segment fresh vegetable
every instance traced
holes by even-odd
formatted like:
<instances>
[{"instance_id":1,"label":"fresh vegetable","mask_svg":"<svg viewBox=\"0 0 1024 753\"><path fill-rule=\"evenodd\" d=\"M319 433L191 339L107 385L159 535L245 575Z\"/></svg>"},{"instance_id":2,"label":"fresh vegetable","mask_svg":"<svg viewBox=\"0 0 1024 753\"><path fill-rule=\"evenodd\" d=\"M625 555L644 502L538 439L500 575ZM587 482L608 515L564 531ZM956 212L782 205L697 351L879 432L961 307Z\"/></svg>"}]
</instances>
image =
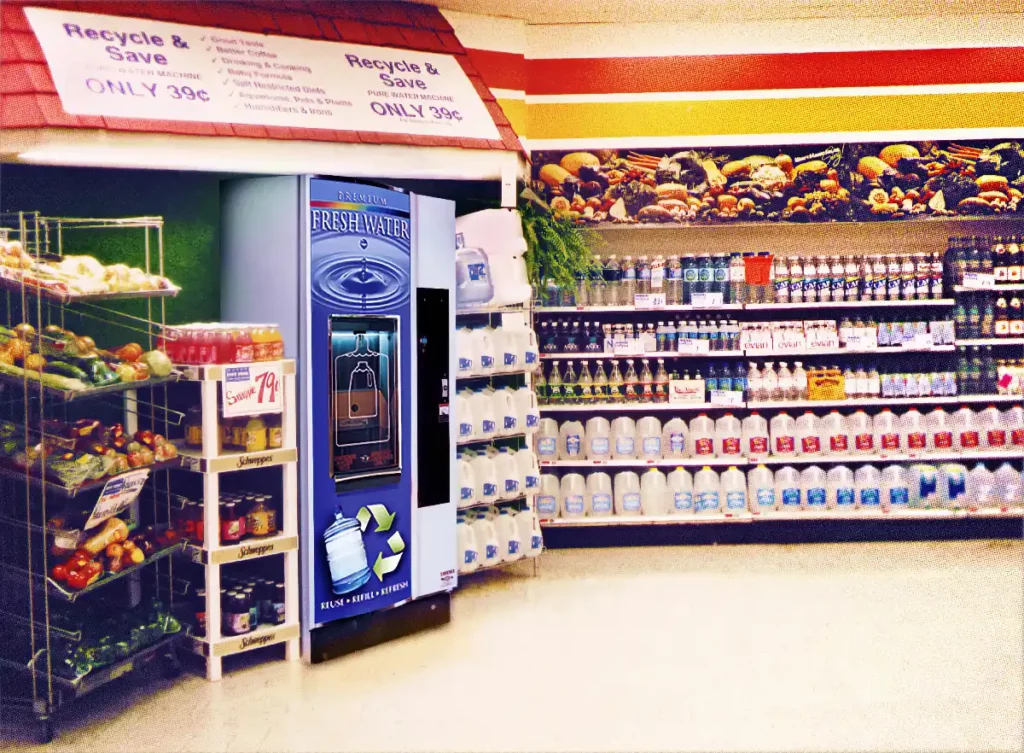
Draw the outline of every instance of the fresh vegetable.
<instances>
[{"instance_id":1,"label":"fresh vegetable","mask_svg":"<svg viewBox=\"0 0 1024 753\"><path fill-rule=\"evenodd\" d=\"M144 351L142 347L136 343L129 343L116 351L116 355L123 361L131 363L137 361L142 355Z\"/></svg>"},{"instance_id":2,"label":"fresh vegetable","mask_svg":"<svg viewBox=\"0 0 1024 753\"><path fill-rule=\"evenodd\" d=\"M90 555L94 556L111 544L124 542L128 537L128 532L127 525L121 520L117 518L111 518L106 521L104 526L99 533L86 540L82 548Z\"/></svg>"},{"instance_id":3,"label":"fresh vegetable","mask_svg":"<svg viewBox=\"0 0 1024 753\"><path fill-rule=\"evenodd\" d=\"M89 375L81 369L66 362L54 360L46 363L42 368L44 373L55 374L61 375L73 379L77 379L83 381L89 381Z\"/></svg>"},{"instance_id":4,"label":"fresh vegetable","mask_svg":"<svg viewBox=\"0 0 1024 753\"><path fill-rule=\"evenodd\" d=\"M153 350L143 354L140 360L147 365L153 377L161 378L170 375L172 368L171 362L167 355L161 351L157 350Z\"/></svg>"},{"instance_id":5,"label":"fresh vegetable","mask_svg":"<svg viewBox=\"0 0 1024 753\"><path fill-rule=\"evenodd\" d=\"M89 379L95 387L103 387L117 383L119 379L116 373L102 361L98 359L90 364L89 371Z\"/></svg>"}]
</instances>

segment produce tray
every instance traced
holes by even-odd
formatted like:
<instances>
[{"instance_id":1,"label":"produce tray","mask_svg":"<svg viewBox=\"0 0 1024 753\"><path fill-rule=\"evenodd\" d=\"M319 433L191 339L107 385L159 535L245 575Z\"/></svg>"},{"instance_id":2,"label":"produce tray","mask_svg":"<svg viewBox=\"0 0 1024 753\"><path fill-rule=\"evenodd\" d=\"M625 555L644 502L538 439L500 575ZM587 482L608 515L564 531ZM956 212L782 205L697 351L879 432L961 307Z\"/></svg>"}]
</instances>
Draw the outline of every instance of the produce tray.
<instances>
[{"instance_id":1,"label":"produce tray","mask_svg":"<svg viewBox=\"0 0 1024 753\"><path fill-rule=\"evenodd\" d=\"M29 295L37 296L43 299L66 305L79 302L94 302L165 298L176 297L181 289L177 287L158 290L114 292L89 294L82 294L64 293L32 283L0 276L0 290L7 290L18 293L24 292Z\"/></svg>"},{"instance_id":2,"label":"produce tray","mask_svg":"<svg viewBox=\"0 0 1024 753\"><path fill-rule=\"evenodd\" d=\"M47 628L43 620L32 621L25 617L13 613L4 609L0 609L0 623L6 622L13 623L26 627L32 627L39 635L45 635L48 631L51 636L58 637L70 642L77 643L81 641L83 636L81 631L70 631L51 625Z\"/></svg>"},{"instance_id":3,"label":"produce tray","mask_svg":"<svg viewBox=\"0 0 1024 753\"><path fill-rule=\"evenodd\" d=\"M177 382L181 377L180 373L173 372L169 376L131 382L127 383L121 382L104 387L91 387L84 390L70 390L44 385L43 390L46 395L67 402L120 393L127 391L157 387ZM0 371L0 385L5 384L24 388L26 380L20 376ZM40 382L34 378L30 378L27 383L30 389L37 390Z\"/></svg>"},{"instance_id":4,"label":"produce tray","mask_svg":"<svg viewBox=\"0 0 1024 753\"><path fill-rule=\"evenodd\" d=\"M127 472L88 481L76 486L68 486L55 479L42 478L34 468L27 474L29 482L34 486L45 486L47 490L66 498L73 498L79 494L102 489L108 481L112 480L138 470L148 469L152 471L168 470L181 467L181 457L175 457L174 459L136 468L131 468ZM25 470L11 464L4 460L0 460L0 477L24 482L26 478Z\"/></svg>"}]
</instances>

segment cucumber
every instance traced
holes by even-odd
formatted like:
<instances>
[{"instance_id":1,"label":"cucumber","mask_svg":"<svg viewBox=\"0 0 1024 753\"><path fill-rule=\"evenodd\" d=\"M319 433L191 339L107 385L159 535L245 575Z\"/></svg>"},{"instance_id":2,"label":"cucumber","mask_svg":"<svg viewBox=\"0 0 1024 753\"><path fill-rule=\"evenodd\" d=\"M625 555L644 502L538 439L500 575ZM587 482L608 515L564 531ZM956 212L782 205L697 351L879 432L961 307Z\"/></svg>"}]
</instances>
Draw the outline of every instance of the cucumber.
<instances>
[{"instance_id":1,"label":"cucumber","mask_svg":"<svg viewBox=\"0 0 1024 753\"><path fill-rule=\"evenodd\" d=\"M47 363L43 366L43 373L55 374L82 381L89 381L89 375L83 370L69 363L54 360Z\"/></svg>"}]
</instances>

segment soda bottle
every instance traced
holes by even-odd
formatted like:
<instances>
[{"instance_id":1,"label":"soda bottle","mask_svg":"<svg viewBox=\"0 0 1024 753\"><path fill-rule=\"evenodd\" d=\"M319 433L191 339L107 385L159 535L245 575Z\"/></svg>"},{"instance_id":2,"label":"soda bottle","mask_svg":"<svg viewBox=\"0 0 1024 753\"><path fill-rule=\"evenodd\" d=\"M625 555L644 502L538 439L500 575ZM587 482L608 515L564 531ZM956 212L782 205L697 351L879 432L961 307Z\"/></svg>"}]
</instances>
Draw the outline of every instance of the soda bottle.
<instances>
[{"instance_id":1,"label":"soda bottle","mask_svg":"<svg viewBox=\"0 0 1024 753\"><path fill-rule=\"evenodd\" d=\"M995 310L992 298L990 296L986 296L980 324L980 333L981 337L992 337L994 333Z\"/></svg>"},{"instance_id":2,"label":"soda bottle","mask_svg":"<svg viewBox=\"0 0 1024 753\"><path fill-rule=\"evenodd\" d=\"M562 387L563 395L562 402L570 405L578 403L577 377L572 361L569 361L562 376Z\"/></svg>"},{"instance_id":3,"label":"soda bottle","mask_svg":"<svg viewBox=\"0 0 1024 753\"><path fill-rule=\"evenodd\" d=\"M549 376L547 385L548 387L548 403L554 405L562 404L564 395L561 374L558 360L552 362L552 369Z\"/></svg>"},{"instance_id":4,"label":"soda bottle","mask_svg":"<svg viewBox=\"0 0 1024 753\"><path fill-rule=\"evenodd\" d=\"M539 369L536 374L533 385L537 400L539 405L548 405L548 386L543 369Z\"/></svg>"},{"instance_id":5,"label":"soda bottle","mask_svg":"<svg viewBox=\"0 0 1024 753\"><path fill-rule=\"evenodd\" d=\"M654 398L654 377L649 365L649 359L642 359L642 368L640 376L640 385L641 389L640 398L641 402L653 402Z\"/></svg>"},{"instance_id":6,"label":"soda bottle","mask_svg":"<svg viewBox=\"0 0 1024 753\"><path fill-rule=\"evenodd\" d=\"M1015 236L1008 239L1007 244L1007 255L1008 259L1007 272L1007 282L1011 284L1019 284L1024 278L1024 246L1024 238Z\"/></svg>"},{"instance_id":7,"label":"soda bottle","mask_svg":"<svg viewBox=\"0 0 1024 753\"><path fill-rule=\"evenodd\" d=\"M604 369L603 360L598 360L597 365L593 379L593 402L602 403L608 401L608 378Z\"/></svg>"},{"instance_id":8,"label":"soda bottle","mask_svg":"<svg viewBox=\"0 0 1024 753\"><path fill-rule=\"evenodd\" d=\"M967 337L972 338L980 337L981 311L977 295L971 295L969 299L967 313Z\"/></svg>"},{"instance_id":9,"label":"soda bottle","mask_svg":"<svg viewBox=\"0 0 1024 753\"><path fill-rule=\"evenodd\" d=\"M1019 293L1013 293L1009 303L1010 337L1020 337L1024 336L1024 304Z\"/></svg>"},{"instance_id":10,"label":"soda bottle","mask_svg":"<svg viewBox=\"0 0 1024 753\"><path fill-rule=\"evenodd\" d=\"M665 363L664 359L658 359L658 367L654 379L654 401L657 403L664 403L668 402L669 396L669 375L665 368Z\"/></svg>"},{"instance_id":11,"label":"soda bottle","mask_svg":"<svg viewBox=\"0 0 1024 753\"><path fill-rule=\"evenodd\" d=\"M639 397L638 390L639 379L635 370L633 359L626 359L627 369L623 382L624 386L624 393L625 401L629 403L637 402Z\"/></svg>"},{"instance_id":12,"label":"soda bottle","mask_svg":"<svg viewBox=\"0 0 1024 753\"><path fill-rule=\"evenodd\" d=\"M593 380L586 361L582 360L577 385L577 398L579 403L584 404L589 404L595 401L595 396L593 386Z\"/></svg>"}]
</instances>

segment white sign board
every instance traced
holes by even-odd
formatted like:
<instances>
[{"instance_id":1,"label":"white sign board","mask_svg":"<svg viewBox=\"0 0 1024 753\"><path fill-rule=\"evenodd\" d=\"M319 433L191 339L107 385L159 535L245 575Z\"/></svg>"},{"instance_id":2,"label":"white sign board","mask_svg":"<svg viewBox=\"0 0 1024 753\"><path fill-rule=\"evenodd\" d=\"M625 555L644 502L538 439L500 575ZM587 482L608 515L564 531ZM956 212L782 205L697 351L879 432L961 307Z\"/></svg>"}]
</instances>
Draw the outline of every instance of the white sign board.
<instances>
[{"instance_id":1,"label":"white sign board","mask_svg":"<svg viewBox=\"0 0 1024 753\"><path fill-rule=\"evenodd\" d=\"M743 394L741 391L721 390L716 390L710 391L710 403L713 405L730 406L740 406L743 402Z\"/></svg>"},{"instance_id":2,"label":"white sign board","mask_svg":"<svg viewBox=\"0 0 1024 753\"><path fill-rule=\"evenodd\" d=\"M282 412L283 408L282 389L283 391L282 367L280 362L256 363L224 367L224 378L222 382L223 415L227 418Z\"/></svg>"},{"instance_id":3,"label":"white sign board","mask_svg":"<svg viewBox=\"0 0 1024 753\"><path fill-rule=\"evenodd\" d=\"M692 308L716 308L722 306L724 295L720 292L695 292L691 294Z\"/></svg>"},{"instance_id":4,"label":"white sign board","mask_svg":"<svg viewBox=\"0 0 1024 753\"><path fill-rule=\"evenodd\" d=\"M710 341L703 339L685 338L677 339L677 352L680 354L688 354L693 355L706 354L710 352Z\"/></svg>"},{"instance_id":5,"label":"white sign board","mask_svg":"<svg viewBox=\"0 0 1024 753\"><path fill-rule=\"evenodd\" d=\"M252 33L123 17L38 8L24 9L43 50L64 110L71 114L364 131L488 139L500 138L489 112L454 56Z\"/></svg>"},{"instance_id":6,"label":"white sign board","mask_svg":"<svg viewBox=\"0 0 1024 753\"><path fill-rule=\"evenodd\" d=\"M135 501L148 479L150 472L149 468L141 468L112 478L106 483L92 512L84 527L87 530L121 513Z\"/></svg>"},{"instance_id":7,"label":"white sign board","mask_svg":"<svg viewBox=\"0 0 1024 753\"><path fill-rule=\"evenodd\" d=\"M657 293L653 294L634 294L634 307L638 309L657 309L666 307L666 295L662 293Z\"/></svg>"}]
</instances>

